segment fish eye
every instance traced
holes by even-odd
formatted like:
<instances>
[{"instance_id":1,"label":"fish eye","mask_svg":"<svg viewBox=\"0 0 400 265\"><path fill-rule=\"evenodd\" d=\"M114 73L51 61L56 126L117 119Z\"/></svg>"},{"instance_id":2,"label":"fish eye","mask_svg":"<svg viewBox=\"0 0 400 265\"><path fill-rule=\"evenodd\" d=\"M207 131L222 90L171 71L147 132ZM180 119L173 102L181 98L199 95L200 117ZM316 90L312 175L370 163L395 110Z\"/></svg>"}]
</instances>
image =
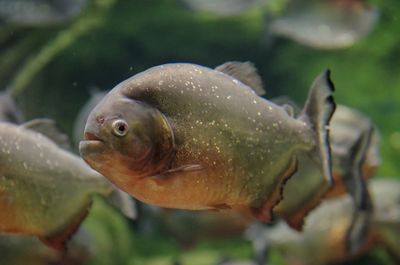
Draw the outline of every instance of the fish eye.
<instances>
[{"instance_id":1,"label":"fish eye","mask_svg":"<svg viewBox=\"0 0 400 265\"><path fill-rule=\"evenodd\" d=\"M116 136L125 136L127 133L129 128L127 122L121 119L117 119L119 120L115 120L112 124L113 132Z\"/></svg>"}]
</instances>

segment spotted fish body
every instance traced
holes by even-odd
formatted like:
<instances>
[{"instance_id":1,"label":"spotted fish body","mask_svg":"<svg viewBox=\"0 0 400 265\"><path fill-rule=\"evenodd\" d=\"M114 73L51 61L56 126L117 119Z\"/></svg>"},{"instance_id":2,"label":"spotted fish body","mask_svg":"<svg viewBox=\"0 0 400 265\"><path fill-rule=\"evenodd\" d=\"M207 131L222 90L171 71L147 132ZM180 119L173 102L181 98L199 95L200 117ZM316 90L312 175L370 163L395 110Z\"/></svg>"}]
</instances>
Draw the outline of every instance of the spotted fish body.
<instances>
[{"instance_id":1,"label":"spotted fish body","mask_svg":"<svg viewBox=\"0 0 400 265\"><path fill-rule=\"evenodd\" d=\"M315 136L318 132L313 131L309 122L312 117L303 116L299 119L292 118L285 109L256 95L252 89L233 77L216 70L192 64L168 64L152 68L129 79L116 86L90 114L85 131L86 141L81 141L80 152L85 161L119 187L140 200L163 207L197 210L231 208L248 211L262 220L269 220L270 210L280 199L280 193L284 183L295 171L298 151L303 151L309 154L315 154L318 144ZM321 116L326 123L332 113L331 88L327 75L320 77L307 109L319 110L319 103L328 105L327 110ZM128 143L116 138L108 132L111 122L116 119L125 120L135 135ZM150 154L142 164L131 160L126 149L134 143L141 148L138 142L146 143Z\"/></svg>"},{"instance_id":2,"label":"spotted fish body","mask_svg":"<svg viewBox=\"0 0 400 265\"><path fill-rule=\"evenodd\" d=\"M47 243L57 248L61 248L63 243L75 230L86 214L91 202L91 194L110 195L113 190L112 186L97 172L89 168L81 158L62 149L51 140L42 134L29 129L24 126L19 126L7 123L0 123L0 233L6 233L30 235L38 237Z\"/></svg>"}]
</instances>

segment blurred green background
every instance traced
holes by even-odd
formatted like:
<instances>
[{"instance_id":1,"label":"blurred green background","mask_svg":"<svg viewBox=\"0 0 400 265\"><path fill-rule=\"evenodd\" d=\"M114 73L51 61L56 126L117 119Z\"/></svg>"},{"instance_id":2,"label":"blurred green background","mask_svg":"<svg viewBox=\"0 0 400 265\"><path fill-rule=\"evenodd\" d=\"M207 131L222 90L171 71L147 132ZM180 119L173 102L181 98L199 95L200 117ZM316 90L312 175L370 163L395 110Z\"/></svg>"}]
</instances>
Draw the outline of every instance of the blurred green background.
<instances>
[{"instance_id":1,"label":"blurred green background","mask_svg":"<svg viewBox=\"0 0 400 265\"><path fill-rule=\"evenodd\" d=\"M155 65L173 62L190 62L212 67L233 60L254 62L264 81L268 98L284 95L288 95L301 105L305 98L310 84L314 77L326 68L331 69L336 89L335 102L356 108L370 117L377 126L382 136L381 153L383 163L376 175L398 177L400 170L400 75L400 3L396 0L369 1L380 9L380 18L373 30L352 47L338 50L318 50L303 46L293 41L268 34L266 27L268 21L265 16L265 10L271 6L253 9L236 16L219 16L204 12L190 12L177 1L169 0L91 0L82 13L71 21L58 25L39 27L29 27L2 25L0 29L0 86L12 88L26 118L47 117L56 119L68 133L72 133L73 122L80 108L89 97L89 90L94 87L104 90L108 90L130 76ZM223 254L244 259L251 257L251 245L242 239L200 244L183 256L178 244L168 235L154 233L150 236L135 234L134 224L129 223L101 201L97 200L85 226L95 234L99 256L91 264L169 264L177 257L184 264L211 264Z\"/></svg>"}]
</instances>

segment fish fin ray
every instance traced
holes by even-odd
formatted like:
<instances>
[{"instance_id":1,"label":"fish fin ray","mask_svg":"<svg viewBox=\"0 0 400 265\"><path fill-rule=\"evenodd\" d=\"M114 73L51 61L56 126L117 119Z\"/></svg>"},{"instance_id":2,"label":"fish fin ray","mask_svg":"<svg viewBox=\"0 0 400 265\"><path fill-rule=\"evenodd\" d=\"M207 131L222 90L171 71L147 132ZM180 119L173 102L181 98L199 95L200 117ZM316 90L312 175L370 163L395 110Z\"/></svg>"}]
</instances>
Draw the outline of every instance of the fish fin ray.
<instances>
[{"instance_id":1,"label":"fish fin ray","mask_svg":"<svg viewBox=\"0 0 400 265\"><path fill-rule=\"evenodd\" d=\"M300 116L300 119L304 120L312 126L317 139L317 151L319 154L323 174L330 186L333 186L332 166L330 145L329 140L329 123L336 107L336 104L332 95L332 94L335 89L330 77L330 71L327 70L317 77L312 84L308 97L303 110Z\"/></svg>"},{"instance_id":2,"label":"fish fin ray","mask_svg":"<svg viewBox=\"0 0 400 265\"><path fill-rule=\"evenodd\" d=\"M34 119L28 122L23 123L21 126L27 129L29 129L39 133L45 136L54 142L61 147L67 150L69 150L71 146L69 140L68 136L58 128L55 121L51 119L45 118L41 118L37 119Z\"/></svg>"},{"instance_id":3,"label":"fish fin ray","mask_svg":"<svg viewBox=\"0 0 400 265\"><path fill-rule=\"evenodd\" d=\"M257 95L261 96L267 93L266 92L263 87L263 83L261 78L258 73L256 67L250 62L246 62L230 61L216 67L215 70L221 72L237 79L244 84L251 88Z\"/></svg>"}]
</instances>

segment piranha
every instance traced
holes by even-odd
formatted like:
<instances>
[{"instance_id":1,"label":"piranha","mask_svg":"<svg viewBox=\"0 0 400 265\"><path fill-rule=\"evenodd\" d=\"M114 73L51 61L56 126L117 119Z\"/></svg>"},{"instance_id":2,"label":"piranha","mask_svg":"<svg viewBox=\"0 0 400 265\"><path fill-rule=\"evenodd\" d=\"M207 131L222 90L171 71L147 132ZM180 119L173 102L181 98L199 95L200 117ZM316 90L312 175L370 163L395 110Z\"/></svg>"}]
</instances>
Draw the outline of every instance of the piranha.
<instances>
[{"instance_id":1,"label":"piranha","mask_svg":"<svg viewBox=\"0 0 400 265\"><path fill-rule=\"evenodd\" d=\"M269 242L269 247L277 252L281 254L286 264L293 265L315 265L334 264L340 262L350 261L367 253L375 248L383 248L395 262L392 264L399 264L400 260L400 242L399 238L400 226L400 183L397 179L382 178L370 180L368 184L373 204L373 213L361 248L356 252L351 252L346 248L347 232L352 223L353 212L356 210L353 206L352 198L347 194L335 198L327 199L307 217L306 223L302 234L290 228L284 222L280 222L276 227L265 229L262 233L258 232L258 234L254 239L263 239ZM257 252L256 256L264 256Z\"/></svg>"},{"instance_id":2,"label":"piranha","mask_svg":"<svg viewBox=\"0 0 400 265\"><path fill-rule=\"evenodd\" d=\"M143 202L163 207L193 210L220 209L235 209L249 214L263 221L271 220L271 211L281 198L281 192L286 181L296 170L298 155L308 155L318 161L324 176L331 182L330 152L328 142L328 124L335 107L332 94L334 88L327 71L317 77L312 86L302 114L296 119L289 110L262 98L253 92L260 79L255 69L250 63L229 62L214 69L187 63L167 64L151 68L130 78L113 88L89 115L80 147L80 154L86 162L120 188Z\"/></svg>"},{"instance_id":3,"label":"piranha","mask_svg":"<svg viewBox=\"0 0 400 265\"><path fill-rule=\"evenodd\" d=\"M196 245L199 240L206 240L210 241L214 240L231 238L235 236L240 236L253 221L254 223L254 219L235 211L200 211L192 212L181 210L162 209L155 217L158 220L168 233L172 235L182 247L187 249Z\"/></svg>"},{"instance_id":4,"label":"piranha","mask_svg":"<svg viewBox=\"0 0 400 265\"><path fill-rule=\"evenodd\" d=\"M267 26L272 33L291 39L299 43L313 48L324 49L341 49L351 47L360 39L366 36L374 27L377 23L379 16L379 10L375 7L370 6L366 0L294 0L289 2L286 8L276 18L271 18Z\"/></svg>"},{"instance_id":5,"label":"piranha","mask_svg":"<svg viewBox=\"0 0 400 265\"><path fill-rule=\"evenodd\" d=\"M16 0L12 1L4 0L0 0L0 24L9 24L25 26L43 26L63 23L75 17L83 10L87 3L87 0L54 0L50 1L46 0Z\"/></svg>"},{"instance_id":6,"label":"piranha","mask_svg":"<svg viewBox=\"0 0 400 265\"><path fill-rule=\"evenodd\" d=\"M68 265L76 265L87 264L93 254L92 251L91 239L86 230L80 229L78 231L68 243L68 249L67 253L63 253L44 245L44 244L34 237L29 236L11 235L0 235L0 251L1 255L0 260L2 265L47 265L51 264Z\"/></svg>"},{"instance_id":7,"label":"piranha","mask_svg":"<svg viewBox=\"0 0 400 265\"><path fill-rule=\"evenodd\" d=\"M130 196L121 193L99 173L93 170L79 157L59 147L66 140L65 135L61 134L52 120L44 119L36 119L18 126L7 122L0 123L0 234L13 234L35 236L48 245L60 250L64 249L64 244L77 229L82 221L88 213L92 200L92 195L97 194L116 199L124 213L134 219L134 206L130 200Z\"/></svg>"},{"instance_id":8,"label":"piranha","mask_svg":"<svg viewBox=\"0 0 400 265\"><path fill-rule=\"evenodd\" d=\"M183 4L189 9L193 11L198 11L209 12L217 15L226 16L230 16L239 15L256 7L260 8L265 5L265 1L261 0L218 0L219 1L211 0L181 0L182 4Z\"/></svg>"}]
</instances>

